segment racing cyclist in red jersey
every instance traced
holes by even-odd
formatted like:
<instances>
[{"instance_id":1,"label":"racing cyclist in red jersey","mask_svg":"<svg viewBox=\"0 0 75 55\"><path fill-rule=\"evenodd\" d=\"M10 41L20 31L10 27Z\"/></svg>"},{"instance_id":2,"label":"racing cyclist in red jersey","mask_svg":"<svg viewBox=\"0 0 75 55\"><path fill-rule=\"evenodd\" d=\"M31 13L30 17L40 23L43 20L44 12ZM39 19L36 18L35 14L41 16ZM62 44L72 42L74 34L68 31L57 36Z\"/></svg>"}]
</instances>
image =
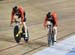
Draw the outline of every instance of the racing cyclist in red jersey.
<instances>
[{"instance_id":1,"label":"racing cyclist in red jersey","mask_svg":"<svg viewBox=\"0 0 75 55\"><path fill-rule=\"evenodd\" d=\"M49 21L50 22L53 24L54 34L55 32L54 37L54 42L56 42L57 30L58 23L57 14L54 12L48 12L45 18L44 23L44 27L47 27Z\"/></svg>"},{"instance_id":2,"label":"racing cyclist in red jersey","mask_svg":"<svg viewBox=\"0 0 75 55\"><path fill-rule=\"evenodd\" d=\"M15 19L15 16L19 17L16 19L21 19L20 22L21 25L19 26L21 26L20 31L21 33L22 31L22 24L23 24L25 29L25 33L26 39L28 38L27 34L27 30L26 19L25 15L26 15L24 10L23 7L19 6L14 6L12 10L11 17L11 21L10 25L12 25Z\"/></svg>"}]
</instances>

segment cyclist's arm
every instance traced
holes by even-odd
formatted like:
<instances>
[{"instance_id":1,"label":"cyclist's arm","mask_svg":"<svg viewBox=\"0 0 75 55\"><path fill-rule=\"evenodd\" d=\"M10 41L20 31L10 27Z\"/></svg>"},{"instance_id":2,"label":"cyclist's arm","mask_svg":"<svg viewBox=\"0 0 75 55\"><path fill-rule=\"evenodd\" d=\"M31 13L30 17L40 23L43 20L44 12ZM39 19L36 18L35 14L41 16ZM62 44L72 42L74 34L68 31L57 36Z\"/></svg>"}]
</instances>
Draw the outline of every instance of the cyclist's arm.
<instances>
[{"instance_id":1,"label":"cyclist's arm","mask_svg":"<svg viewBox=\"0 0 75 55\"><path fill-rule=\"evenodd\" d=\"M11 25L13 23L14 15L14 11L12 9L11 18Z\"/></svg>"},{"instance_id":2,"label":"cyclist's arm","mask_svg":"<svg viewBox=\"0 0 75 55\"><path fill-rule=\"evenodd\" d=\"M23 10L20 9L21 15L21 21L23 24L24 18L24 14Z\"/></svg>"},{"instance_id":3,"label":"cyclist's arm","mask_svg":"<svg viewBox=\"0 0 75 55\"><path fill-rule=\"evenodd\" d=\"M59 26L58 25L57 15L55 13L54 17L55 21L55 26Z\"/></svg>"},{"instance_id":4,"label":"cyclist's arm","mask_svg":"<svg viewBox=\"0 0 75 55\"><path fill-rule=\"evenodd\" d=\"M48 21L47 15L44 21L44 27L46 27L47 19Z\"/></svg>"}]
</instances>

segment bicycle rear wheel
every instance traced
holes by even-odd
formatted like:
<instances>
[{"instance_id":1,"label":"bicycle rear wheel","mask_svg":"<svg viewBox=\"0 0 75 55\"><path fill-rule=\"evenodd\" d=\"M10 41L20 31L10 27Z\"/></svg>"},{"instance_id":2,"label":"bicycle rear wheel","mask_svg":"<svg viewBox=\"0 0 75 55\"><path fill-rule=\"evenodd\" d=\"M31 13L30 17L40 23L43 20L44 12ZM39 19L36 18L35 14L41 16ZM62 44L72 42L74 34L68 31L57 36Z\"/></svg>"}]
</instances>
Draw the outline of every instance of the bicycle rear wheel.
<instances>
[{"instance_id":1,"label":"bicycle rear wheel","mask_svg":"<svg viewBox=\"0 0 75 55\"><path fill-rule=\"evenodd\" d=\"M52 30L52 45L54 45L54 30Z\"/></svg>"},{"instance_id":2,"label":"bicycle rear wheel","mask_svg":"<svg viewBox=\"0 0 75 55\"><path fill-rule=\"evenodd\" d=\"M29 33L27 28L27 34L28 38L27 36L26 38L25 29L23 25L22 32L21 36L24 38L25 42L28 42L29 38Z\"/></svg>"}]
</instances>

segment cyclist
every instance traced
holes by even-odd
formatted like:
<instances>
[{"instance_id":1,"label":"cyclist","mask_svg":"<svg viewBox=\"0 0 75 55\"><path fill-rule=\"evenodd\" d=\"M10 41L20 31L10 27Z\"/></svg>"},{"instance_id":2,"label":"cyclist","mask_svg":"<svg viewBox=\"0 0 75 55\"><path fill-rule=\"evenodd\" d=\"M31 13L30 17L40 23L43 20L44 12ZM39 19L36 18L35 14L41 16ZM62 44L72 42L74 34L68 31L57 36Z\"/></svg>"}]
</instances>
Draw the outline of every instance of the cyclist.
<instances>
[{"instance_id":1,"label":"cyclist","mask_svg":"<svg viewBox=\"0 0 75 55\"><path fill-rule=\"evenodd\" d=\"M15 16L19 17L16 19L21 19L20 22L21 20L20 25L21 26L20 29L19 33L22 32L22 25L24 25L25 31L25 37L26 35L25 39L29 38L28 37L27 34L27 30L26 19L25 15L26 15L24 10L23 7L19 6L14 6L12 10L11 17L11 23L10 24L11 26L15 19ZM18 35L17 34L17 36L18 36Z\"/></svg>"},{"instance_id":2,"label":"cyclist","mask_svg":"<svg viewBox=\"0 0 75 55\"><path fill-rule=\"evenodd\" d=\"M53 24L54 36L54 42L56 42L57 31L58 21L57 16L55 12L48 12L44 21L44 27L48 27L46 26L50 23L47 22L51 22Z\"/></svg>"}]
</instances>

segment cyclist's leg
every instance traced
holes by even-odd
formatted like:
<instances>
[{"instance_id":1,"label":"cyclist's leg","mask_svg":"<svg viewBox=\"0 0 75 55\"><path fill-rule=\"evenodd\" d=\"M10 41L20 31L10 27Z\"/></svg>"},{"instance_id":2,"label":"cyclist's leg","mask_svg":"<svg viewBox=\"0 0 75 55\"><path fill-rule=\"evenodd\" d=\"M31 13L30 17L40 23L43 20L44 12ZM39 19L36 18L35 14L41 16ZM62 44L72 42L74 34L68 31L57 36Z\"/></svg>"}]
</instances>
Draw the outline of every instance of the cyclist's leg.
<instances>
[{"instance_id":1,"label":"cyclist's leg","mask_svg":"<svg viewBox=\"0 0 75 55\"><path fill-rule=\"evenodd\" d=\"M28 37L27 32L27 27L26 22L23 22L25 30L25 37Z\"/></svg>"},{"instance_id":2,"label":"cyclist's leg","mask_svg":"<svg viewBox=\"0 0 75 55\"><path fill-rule=\"evenodd\" d=\"M25 37L28 37L27 33L27 29L26 20L26 16L25 18L26 14L24 11L24 22L23 22L25 30Z\"/></svg>"},{"instance_id":3,"label":"cyclist's leg","mask_svg":"<svg viewBox=\"0 0 75 55\"><path fill-rule=\"evenodd\" d=\"M56 43L57 31L57 27L55 26L53 27L54 33L54 40Z\"/></svg>"}]
</instances>

